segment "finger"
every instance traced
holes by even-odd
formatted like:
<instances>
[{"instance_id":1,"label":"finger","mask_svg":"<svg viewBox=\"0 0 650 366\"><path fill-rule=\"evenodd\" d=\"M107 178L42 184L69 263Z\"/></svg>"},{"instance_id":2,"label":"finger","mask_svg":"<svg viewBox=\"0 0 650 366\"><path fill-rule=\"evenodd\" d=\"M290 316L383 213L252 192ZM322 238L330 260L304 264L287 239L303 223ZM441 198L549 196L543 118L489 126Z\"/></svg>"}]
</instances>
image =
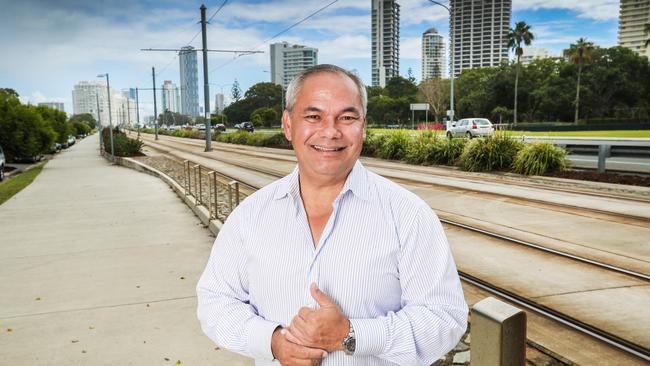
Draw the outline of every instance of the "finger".
<instances>
[{"instance_id":1,"label":"finger","mask_svg":"<svg viewBox=\"0 0 650 366\"><path fill-rule=\"evenodd\" d=\"M312 296L317 302L321 307L326 307L337 306L337 305L328 295L323 292L317 287L316 283L311 283L310 287L310 291Z\"/></svg>"},{"instance_id":2,"label":"finger","mask_svg":"<svg viewBox=\"0 0 650 366\"><path fill-rule=\"evenodd\" d=\"M321 359L327 357L328 353L324 350L316 348L307 347L303 346L295 345L293 346L296 347L294 354L296 358L307 359Z\"/></svg>"},{"instance_id":3,"label":"finger","mask_svg":"<svg viewBox=\"0 0 650 366\"><path fill-rule=\"evenodd\" d=\"M297 317L299 317L306 321L311 314L314 313L314 310L310 308L306 307L302 307L299 311L297 315Z\"/></svg>"},{"instance_id":4,"label":"finger","mask_svg":"<svg viewBox=\"0 0 650 366\"><path fill-rule=\"evenodd\" d=\"M289 328L292 334L299 339L303 345L309 346L313 345L313 339L309 335L309 330L306 322L296 316L292 321Z\"/></svg>"},{"instance_id":5,"label":"finger","mask_svg":"<svg viewBox=\"0 0 650 366\"><path fill-rule=\"evenodd\" d=\"M299 345L306 346L306 345L298 336L293 333L290 329L285 328L281 330L281 334L285 337L286 340L297 345Z\"/></svg>"}]
</instances>

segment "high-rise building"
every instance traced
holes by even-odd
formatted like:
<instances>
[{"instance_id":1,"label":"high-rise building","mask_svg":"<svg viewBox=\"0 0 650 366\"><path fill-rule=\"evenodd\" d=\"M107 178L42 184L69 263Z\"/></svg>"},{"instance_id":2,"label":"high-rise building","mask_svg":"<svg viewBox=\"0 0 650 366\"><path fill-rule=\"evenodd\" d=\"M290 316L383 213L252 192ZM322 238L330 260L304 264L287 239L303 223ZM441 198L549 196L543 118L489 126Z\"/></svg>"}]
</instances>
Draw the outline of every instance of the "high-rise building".
<instances>
[{"instance_id":1,"label":"high-rise building","mask_svg":"<svg viewBox=\"0 0 650 366\"><path fill-rule=\"evenodd\" d=\"M495 0L487 1L465 0L450 0L451 9L450 30L452 35L453 59L452 71L457 77L463 70L475 68L498 66L502 60L508 60L508 35L511 21L512 5L512 0Z\"/></svg>"},{"instance_id":2,"label":"high-rise building","mask_svg":"<svg viewBox=\"0 0 650 366\"><path fill-rule=\"evenodd\" d=\"M298 74L302 71L314 66L318 64L318 49L299 45L293 45L285 42L270 44L271 82L281 86L286 89L290 81Z\"/></svg>"},{"instance_id":3,"label":"high-rise building","mask_svg":"<svg viewBox=\"0 0 650 366\"><path fill-rule=\"evenodd\" d=\"M74 86L72 93L74 114L89 113L95 117L100 119L102 126L108 126L111 121L113 126L126 125L129 123L135 123L136 115L136 106L135 101L129 98L128 92L122 93L111 88L111 96L110 100L111 106L111 118L109 121L107 89L104 81L81 81ZM99 115L97 109L97 95L99 98Z\"/></svg>"},{"instance_id":4,"label":"high-rise building","mask_svg":"<svg viewBox=\"0 0 650 366\"><path fill-rule=\"evenodd\" d=\"M619 31L618 37L619 45L631 49L640 55L647 56L650 60L650 45L646 47L645 43L650 35L645 34L645 24L650 24L650 0L620 0Z\"/></svg>"},{"instance_id":5,"label":"high-rise building","mask_svg":"<svg viewBox=\"0 0 650 366\"><path fill-rule=\"evenodd\" d=\"M168 110L172 112L180 113L180 97L178 87L169 80L165 80L162 86L161 95L162 93L162 110L163 112Z\"/></svg>"},{"instance_id":6,"label":"high-rise building","mask_svg":"<svg viewBox=\"0 0 650 366\"><path fill-rule=\"evenodd\" d=\"M193 117L199 116L198 74L198 67L196 50L191 46L184 46L179 53L181 97L181 113Z\"/></svg>"},{"instance_id":7,"label":"high-rise building","mask_svg":"<svg viewBox=\"0 0 650 366\"><path fill-rule=\"evenodd\" d=\"M426 80L435 78L439 78L445 75L445 54L444 39L435 28L431 28L422 34L422 80Z\"/></svg>"},{"instance_id":8,"label":"high-rise building","mask_svg":"<svg viewBox=\"0 0 650 366\"><path fill-rule=\"evenodd\" d=\"M214 112L215 114L219 114L223 112L224 108L224 94L220 93L217 93L215 96L215 101Z\"/></svg>"},{"instance_id":9,"label":"high-rise building","mask_svg":"<svg viewBox=\"0 0 650 366\"><path fill-rule=\"evenodd\" d=\"M65 112L64 105L64 103L58 102L42 102L37 104L40 106L44 106L57 110L64 112Z\"/></svg>"},{"instance_id":10,"label":"high-rise building","mask_svg":"<svg viewBox=\"0 0 650 366\"><path fill-rule=\"evenodd\" d=\"M399 36L400 6L396 0L372 0L371 9L371 26L372 48L372 86L378 86L385 87L388 80L393 77L399 75Z\"/></svg>"},{"instance_id":11,"label":"high-rise building","mask_svg":"<svg viewBox=\"0 0 650 366\"><path fill-rule=\"evenodd\" d=\"M532 61L551 57L551 54L549 50L545 48L534 48L522 48L522 54L520 60L521 64L526 65L530 64Z\"/></svg>"}]
</instances>

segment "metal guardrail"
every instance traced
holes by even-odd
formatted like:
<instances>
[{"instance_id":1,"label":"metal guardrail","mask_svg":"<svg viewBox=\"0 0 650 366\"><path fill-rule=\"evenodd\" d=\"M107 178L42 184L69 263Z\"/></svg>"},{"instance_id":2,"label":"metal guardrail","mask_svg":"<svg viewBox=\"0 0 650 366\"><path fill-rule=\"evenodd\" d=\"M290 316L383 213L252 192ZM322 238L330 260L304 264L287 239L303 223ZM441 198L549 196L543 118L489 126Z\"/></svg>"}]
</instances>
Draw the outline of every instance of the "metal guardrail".
<instances>
[{"instance_id":1,"label":"metal guardrail","mask_svg":"<svg viewBox=\"0 0 650 366\"><path fill-rule=\"evenodd\" d=\"M227 207L228 209L228 214L234 210L240 203L240 182L233 180L228 183L219 182L219 176L224 180L228 178L215 171L208 170L199 164L192 165L190 161L184 159L183 163L184 175L184 182L183 186L185 194L195 198L196 205L204 206L208 209L211 219L225 219L227 215L220 214L219 206L220 200L219 201L220 190L228 195ZM224 200L223 204L227 203Z\"/></svg>"}]
</instances>

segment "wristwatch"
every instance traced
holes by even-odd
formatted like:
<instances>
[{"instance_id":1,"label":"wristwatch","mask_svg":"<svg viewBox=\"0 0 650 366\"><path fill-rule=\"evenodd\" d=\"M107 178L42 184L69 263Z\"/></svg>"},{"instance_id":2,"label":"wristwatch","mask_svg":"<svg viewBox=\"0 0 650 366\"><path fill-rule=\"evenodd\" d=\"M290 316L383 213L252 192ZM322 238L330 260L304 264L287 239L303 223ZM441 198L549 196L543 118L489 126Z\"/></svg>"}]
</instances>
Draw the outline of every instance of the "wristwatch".
<instances>
[{"instance_id":1,"label":"wristwatch","mask_svg":"<svg viewBox=\"0 0 650 366\"><path fill-rule=\"evenodd\" d=\"M354 354L356 346L356 341L354 329L351 322L348 323L350 323L349 328L349 332L347 336L342 342L343 349L346 355L350 355L350 356Z\"/></svg>"}]
</instances>

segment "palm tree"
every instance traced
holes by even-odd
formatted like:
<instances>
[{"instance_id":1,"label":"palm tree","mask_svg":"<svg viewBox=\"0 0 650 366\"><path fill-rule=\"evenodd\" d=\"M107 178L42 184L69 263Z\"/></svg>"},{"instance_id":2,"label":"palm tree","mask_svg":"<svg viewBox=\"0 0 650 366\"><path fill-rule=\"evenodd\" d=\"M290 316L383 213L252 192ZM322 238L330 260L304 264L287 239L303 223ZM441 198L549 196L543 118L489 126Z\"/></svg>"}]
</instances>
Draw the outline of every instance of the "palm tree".
<instances>
[{"instance_id":1,"label":"palm tree","mask_svg":"<svg viewBox=\"0 0 650 366\"><path fill-rule=\"evenodd\" d=\"M575 116L574 123L577 124L579 116L579 103L580 91L581 73L583 65L588 62L592 59L592 52L594 48L594 44L590 42L583 38L580 38L575 44L571 44L569 52L570 52L570 57L572 62L578 65L578 71L576 92L575 107Z\"/></svg>"},{"instance_id":2,"label":"palm tree","mask_svg":"<svg viewBox=\"0 0 650 366\"><path fill-rule=\"evenodd\" d=\"M520 69L520 58L523 53L522 43L527 46L531 45L534 36L530 31L531 27L523 21L515 23L515 27L510 29L508 36L508 47L515 52L517 59L515 86L514 109L514 124L517 125L517 105L518 85L518 81Z\"/></svg>"}]
</instances>

